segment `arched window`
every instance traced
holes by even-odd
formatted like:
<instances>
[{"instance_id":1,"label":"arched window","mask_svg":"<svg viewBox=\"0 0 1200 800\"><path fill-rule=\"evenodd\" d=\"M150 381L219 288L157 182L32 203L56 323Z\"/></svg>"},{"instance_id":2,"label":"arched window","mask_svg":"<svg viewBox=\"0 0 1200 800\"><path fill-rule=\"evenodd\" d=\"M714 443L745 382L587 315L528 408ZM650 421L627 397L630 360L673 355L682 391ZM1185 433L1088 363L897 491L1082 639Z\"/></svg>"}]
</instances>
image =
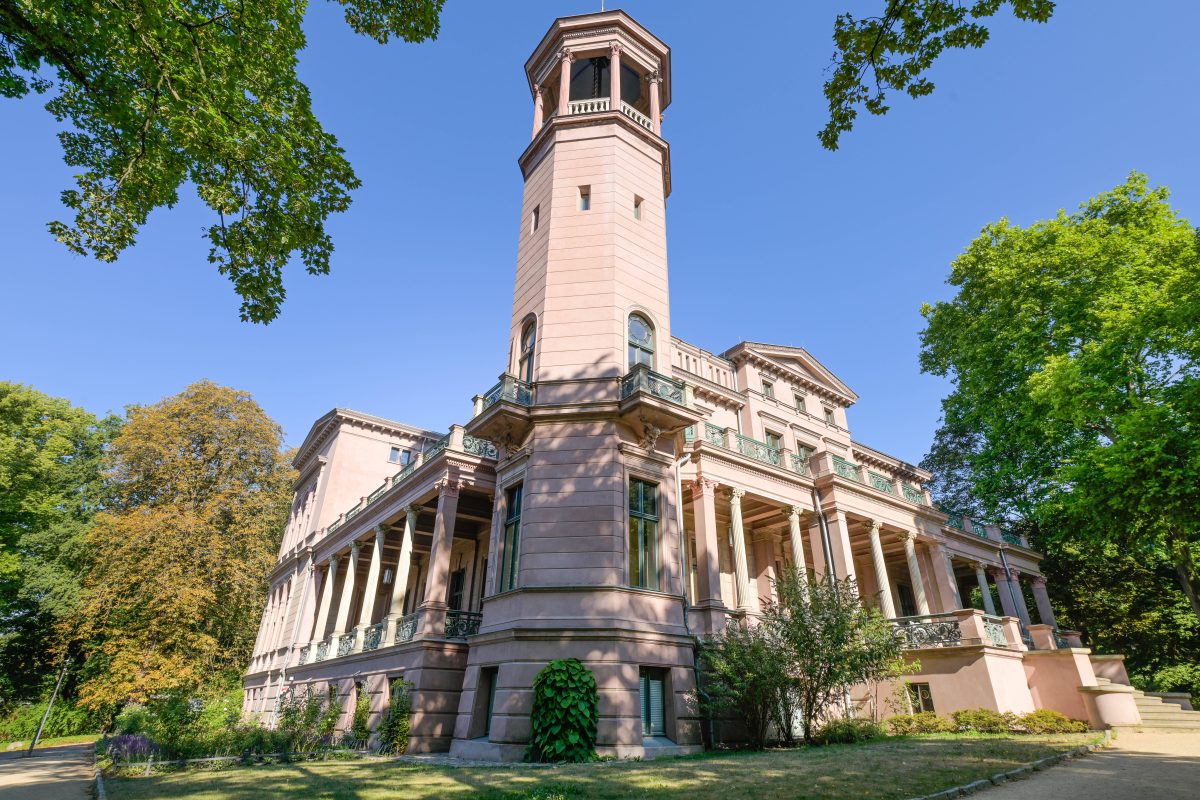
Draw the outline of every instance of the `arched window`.
<instances>
[{"instance_id":1,"label":"arched window","mask_svg":"<svg viewBox=\"0 0 1200 800\"><path fill-rule=\"evenodd\" d=\"M631 314L628 321L628 366L632 368L640 364L652 368L654 364L654 330L652 326L645 318L638 314Z\"/></svg>"},{"instance_id":2,"label":"arched window","mask_svg":"<svg viewBox=\"0 0 1200 800\"><path fill-rule=\"evenodd\" d=\"M534 356L536 337L536 322L530 321L523 330L521 338L521 346L518 370L518 378L528 383L533 382Z\"/></svg>"}]
</instances>

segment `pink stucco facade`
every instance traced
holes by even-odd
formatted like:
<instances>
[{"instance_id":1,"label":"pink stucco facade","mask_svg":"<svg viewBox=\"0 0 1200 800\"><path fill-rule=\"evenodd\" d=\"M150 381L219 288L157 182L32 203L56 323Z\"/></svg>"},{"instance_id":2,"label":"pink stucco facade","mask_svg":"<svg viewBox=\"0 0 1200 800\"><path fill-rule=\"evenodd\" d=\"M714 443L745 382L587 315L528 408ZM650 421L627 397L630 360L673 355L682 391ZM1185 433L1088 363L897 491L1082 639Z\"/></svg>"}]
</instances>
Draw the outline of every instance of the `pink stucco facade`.
<instances>
[{"instance_id":1,"label":"pink stucco facade","mask_svg":"<svg viewBox=\"0 0 1200 800\"><path fill-rule=\"evenodd\" d=\"M670 147L662 135L662 116L670 104L671 49L621 11L557 19L526 63L534 110L533 137L518 161L525 180L507 357L499 383L473 400L471 418L444 435L340 408L317 420L297 455L296 495L245 683L246 711L271 724L283 694L336 688L350 716L356 684L366 686L376 724L397 678L414 685L411 751L446 751L473 758L518 759L528 738L532 679L550 659L577 656L595 673L600 693L599 751L624 756L697 750L705 743L702 722L693 705L695 638L758 611L778 569L800 564L815 576L856 577L863 601L899 620L923 669L907 680L926 684L937 711L976 706L1021 712L1048 706L1104 726L1104 714L1126 714L1115 690L1098 693L1088 654L1058 633L1034 551L1018 538L934 508L923 486L930 474L853 439L847 412L858 396L803 347L745 341L718 355L689 344L671 331L666 244L666 201L670 191ZM877 713L877 699L864 689L854 696L861 713Z\"/></svg>"}]
</instances>

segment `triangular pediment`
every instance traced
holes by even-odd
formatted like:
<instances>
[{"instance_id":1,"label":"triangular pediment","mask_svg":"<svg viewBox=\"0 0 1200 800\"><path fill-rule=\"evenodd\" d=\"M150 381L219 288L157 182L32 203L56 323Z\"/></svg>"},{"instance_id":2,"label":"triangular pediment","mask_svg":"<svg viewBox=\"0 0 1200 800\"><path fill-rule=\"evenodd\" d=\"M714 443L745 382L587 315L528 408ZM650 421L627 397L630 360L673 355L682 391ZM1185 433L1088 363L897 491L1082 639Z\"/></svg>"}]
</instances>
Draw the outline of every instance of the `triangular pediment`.
<instances>
[{"instance_id":1,"label":"triangular pediment","mask_svg":"<svg viewBox=\"0 0 1200 800\"><path fill-rule=\"evenodd\" d=\"M857 401L858 396L852 389L806 350L799 347L753 342L744 342L725 354L728 356L738 351L743 351L767 360L801 377L804 381L845 399L847 405Z\"/></svg>"}]
</instances>

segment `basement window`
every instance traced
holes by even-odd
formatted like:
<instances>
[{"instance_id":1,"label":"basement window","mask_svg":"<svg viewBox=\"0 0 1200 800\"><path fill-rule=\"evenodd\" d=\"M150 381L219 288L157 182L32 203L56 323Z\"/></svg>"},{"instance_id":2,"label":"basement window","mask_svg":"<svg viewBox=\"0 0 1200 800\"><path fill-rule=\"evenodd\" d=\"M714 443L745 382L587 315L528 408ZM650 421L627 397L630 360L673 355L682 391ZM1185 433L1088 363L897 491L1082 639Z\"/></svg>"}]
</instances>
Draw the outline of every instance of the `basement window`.
<instances>
[{"instance_id":1,"label":"basement window","mask_svg":"<svg viewBox=\"0 0 1200 800\"><path fill-rule=\"evenodd\" d=\"M927 683L909 683L907 686L910 702L914 713L931 712L935 711L929 684Z\"/></svg>"}]
</instances>

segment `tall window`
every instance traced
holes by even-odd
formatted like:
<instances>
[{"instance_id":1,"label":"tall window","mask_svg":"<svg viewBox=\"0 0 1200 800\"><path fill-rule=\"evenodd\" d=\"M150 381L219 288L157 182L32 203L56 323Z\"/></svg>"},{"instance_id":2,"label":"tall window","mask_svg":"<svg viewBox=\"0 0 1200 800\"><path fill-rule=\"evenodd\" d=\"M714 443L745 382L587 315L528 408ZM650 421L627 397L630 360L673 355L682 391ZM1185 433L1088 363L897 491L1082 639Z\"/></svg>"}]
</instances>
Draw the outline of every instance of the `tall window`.
<instances>
[{"instance_id":1,"label":"tall window","mask_svg":"<svg viewBox=\"0 0 1200 800\"><path fill-rule=\"evenodd\" d=\"M523 493L523 485L518 485L507 490L506 497L507 510L504 528L500 583L500 592L516 588L519 558L521 509Z\"/></svg>"},{"instance_id":2,"label":"tall window","mask_svg":"<svg viewBox=\"0 0 1200 800\"><path fill-rule=\"evenodd\" d=\"M534 354L536 339L536 322L530 321L523 330L521 338L521 348L518 369L518 377L528 383L533 382Z\"/></svg>"},{"instance_id":3,"label":"tall window","mask_svg":"<svg viewBox=\"0 0 1200 800\"><path fill-rule=\"evenodd\" d=\"M766 436L766 444L770 447L776 449L781 449L783 443L781 434L771 431L766 431L765 438Z\"/></svg>"},{"instance_id":4,"label":"tall window","mask_svg":"<svg viewBox=\"0 0 1200 800\"><path fill-rule=\"evenodd\" d=\"M635 478L630 481L629 522L629 581L632 586L655 590L659 589L658 536L659 520L658 497L658 485Z\"/></svg>"},{"instance_id":5,"label":"tall window","mask_svg":"<svg viewBox=\"0 0 1200 800\"><path fill-rule=\"evenodd\" d=\"M629 317L628 324L628 364L631 369L639 364L654 368L654 357L653 328L645 318L638 314L634 314Z\"/></svg>"},{"instance_id":6,"label":"tall window","mask_svg":"<svg viewBox=\"0 0 1200 800\"><path fill-rule=\"evenodd\" d=\"M774 399L775 395L774 390L774 385L771 381L763 380L762 383L762 392L765 397Z\"/></svg>"}]
</instances>

